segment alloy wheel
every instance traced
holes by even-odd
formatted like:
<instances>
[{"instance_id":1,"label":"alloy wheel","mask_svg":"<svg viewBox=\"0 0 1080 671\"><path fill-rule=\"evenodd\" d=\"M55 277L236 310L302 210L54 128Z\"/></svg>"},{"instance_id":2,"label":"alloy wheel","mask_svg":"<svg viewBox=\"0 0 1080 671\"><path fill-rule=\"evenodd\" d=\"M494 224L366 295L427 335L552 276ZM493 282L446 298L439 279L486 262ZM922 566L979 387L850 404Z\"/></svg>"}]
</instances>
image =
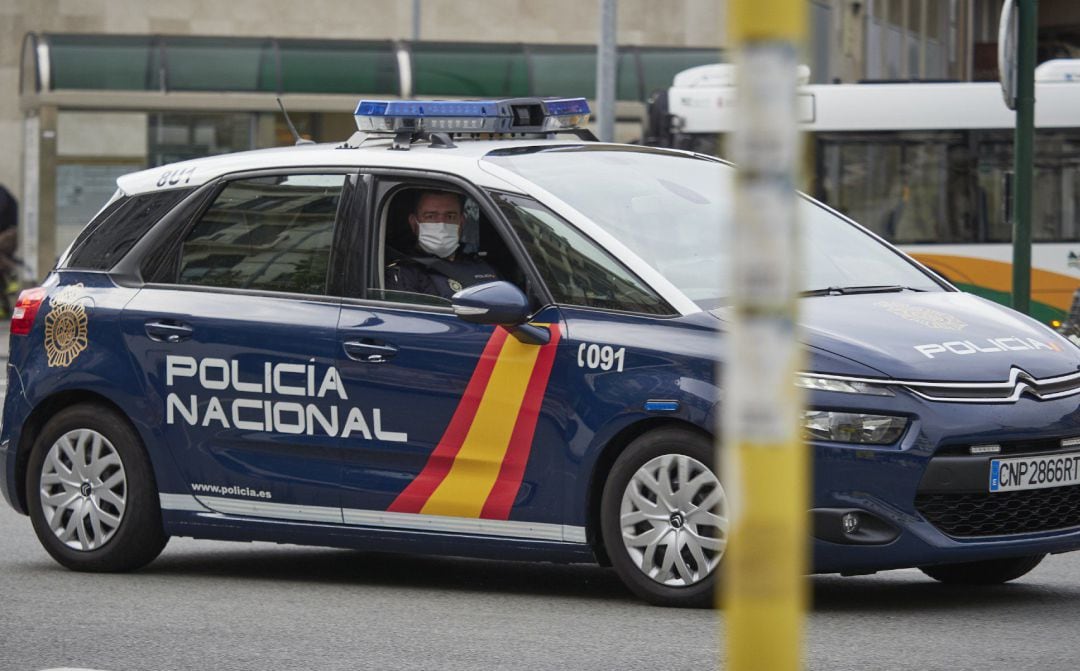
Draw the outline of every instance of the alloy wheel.
<instances>
[{"instance_id":1,"label":"alloy wheel","mask_svg":"<svg viewBox=\"0 0 1080 671\"><path fill-rule=\"evenodd\" d=\"M729 526L726 494L718 479L708 467L691 457L681 454L667 454L653 458L638 469L627 484L621 500L620 521L623 545L638 568L652 580L667 586L682 587L696 584L708 577L719 563L725 551Z\"/></svg>"},{"instance_id":2,"label":"alloy wheel","mask_svg":"<svg viewBox=\"0 0 1080 671\"><path fill-rule=\"evenodd\" d=\"M127 501L127 478L120 455L110 441L99 432L89 429L76 429L63 434L50 448L42 465L39 494L45 519L49 527L67 547L80 551L88 551L100 548L114 536L123 519Z\"/></svg>"}]
</instances>

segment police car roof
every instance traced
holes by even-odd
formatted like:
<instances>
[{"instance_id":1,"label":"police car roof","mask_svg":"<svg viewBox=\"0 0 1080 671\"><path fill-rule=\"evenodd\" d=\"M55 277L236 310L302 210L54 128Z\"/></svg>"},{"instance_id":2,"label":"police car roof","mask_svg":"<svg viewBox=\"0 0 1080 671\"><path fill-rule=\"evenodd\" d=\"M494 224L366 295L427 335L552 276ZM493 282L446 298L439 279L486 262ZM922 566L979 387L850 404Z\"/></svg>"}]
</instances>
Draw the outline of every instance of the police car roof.
<instances>
[{"instance_id":1,"label":"police car roof","mask_svg":"<svg viewBox=\"0 0 1080 671\"><path fill-rule=\"evenodd\" d=\"M271 168L340 168L344 167L401 168L445 172L465 177L482 186L501 188L511 187L497 177L478 168L478 160L495 149L542 146L581 146L582 140L532 138L488 140L454 139L455 147L433 147L426 143L416 143L407 151L390 151L391 139L369 139L357 148L342 148L342 143L335 143L279 147L206 157L161 166L121 176L117 181L118 186L127 196L164 189L199 186L228 174ZM601 143L589 142L589 146L606 146Z\"/></svg>"}]
</instances>

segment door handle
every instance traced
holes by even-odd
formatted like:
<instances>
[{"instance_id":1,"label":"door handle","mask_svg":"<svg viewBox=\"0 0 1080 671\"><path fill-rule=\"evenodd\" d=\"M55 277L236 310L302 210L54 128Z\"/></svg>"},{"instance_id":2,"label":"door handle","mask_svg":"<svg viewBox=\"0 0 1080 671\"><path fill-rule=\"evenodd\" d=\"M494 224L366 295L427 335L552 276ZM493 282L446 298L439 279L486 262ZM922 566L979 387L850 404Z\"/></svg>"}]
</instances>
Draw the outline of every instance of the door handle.
<instances>
[{"instance_id":1,"label":"door handle","mask_svg":"<svg viewBox=\"0 0 1080 671\"><path fill-rule=\"evenodd\" d=\"M345 352L349 358L357 361L369 363L381 363L385 362L394 356L397 352L398 348L392 345L371 340L366 339L361 341L348 341L343 344Z\"/></svg>"},{"instance_id":2,"label":"door handle","mask_svg":"<svg viewBox=\"0 0 1080 671\"><path fill-rule=\"evenodd\" d=\"M145 322L145 331L150 339L159 342L177 343L186 340L192 336L193 332L193 328L189 325L183 322L168 320L153 320Z\"/></svg>"}]
</instances>

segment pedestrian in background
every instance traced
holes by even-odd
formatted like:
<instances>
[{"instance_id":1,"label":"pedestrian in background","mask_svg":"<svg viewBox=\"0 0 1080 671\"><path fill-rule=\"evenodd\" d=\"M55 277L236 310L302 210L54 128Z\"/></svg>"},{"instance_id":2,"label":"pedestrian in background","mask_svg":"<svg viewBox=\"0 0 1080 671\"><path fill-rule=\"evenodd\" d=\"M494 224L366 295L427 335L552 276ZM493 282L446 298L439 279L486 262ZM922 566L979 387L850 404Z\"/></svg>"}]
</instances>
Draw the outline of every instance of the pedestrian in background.
<instances>
[{"instance_id":1,"label":"pedestrian in background","mask_svg":"<svg viewBox=\"0 0 1080 671\"><path fill-rule=\"evenodd\" d=\"M9 294L15 279L17 261L15 254L17 247L18 209L17 203L14 197L6 187L0 184L0 309L3 317L9 317L11 313Z\"/></svg>"}]
</instances>

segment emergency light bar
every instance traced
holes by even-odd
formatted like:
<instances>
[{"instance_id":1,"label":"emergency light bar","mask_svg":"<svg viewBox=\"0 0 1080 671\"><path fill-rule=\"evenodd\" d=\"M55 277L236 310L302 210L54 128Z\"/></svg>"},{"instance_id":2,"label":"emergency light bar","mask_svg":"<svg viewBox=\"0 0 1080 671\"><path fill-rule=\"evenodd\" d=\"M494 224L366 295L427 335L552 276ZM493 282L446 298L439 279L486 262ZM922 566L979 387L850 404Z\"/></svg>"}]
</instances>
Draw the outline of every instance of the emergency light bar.
<instances>
[{"instance_id":1,"label":"emergency light bar","mask_svg":"<svg viewBox=\"0 0 1080 671\"><path fill-rule=\"evenodd\" d=\"M591 112L585 98L512 98L497 100L456 101L387 101L361 100L354 114L358 129L366 133L396 133L402 130L455 133L547 133L576 128L586 123Z\"/></svg>"}]
</instances>

